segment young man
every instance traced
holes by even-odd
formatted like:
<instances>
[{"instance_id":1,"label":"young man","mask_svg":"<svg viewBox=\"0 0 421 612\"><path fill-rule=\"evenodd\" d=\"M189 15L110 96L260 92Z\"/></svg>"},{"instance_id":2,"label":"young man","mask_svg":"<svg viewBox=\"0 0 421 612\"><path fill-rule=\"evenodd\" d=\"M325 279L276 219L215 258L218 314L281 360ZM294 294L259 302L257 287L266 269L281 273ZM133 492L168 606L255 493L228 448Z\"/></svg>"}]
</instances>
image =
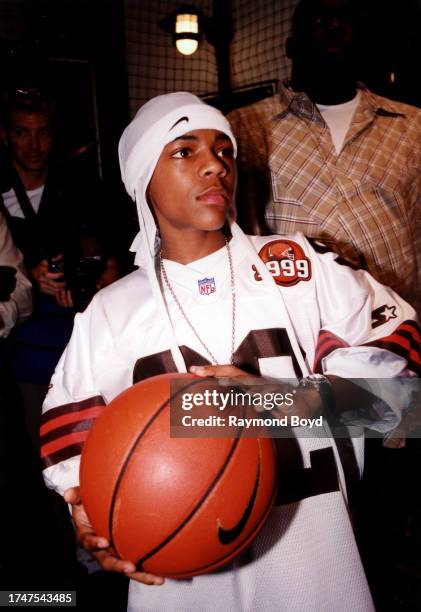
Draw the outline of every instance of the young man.
<instances>
[{"instance_id":1,"label":"young man","mask_svg":"<svg viewBox=\"0 0 421 612\"><path fill-rule=\"evenodd\" d=\"M324 439L292 438L279 444L279 500L261 533L247 554L219 572L181 581L165 580L137 571L133 563L115 558L104 538L93 534L77 490L80 453L93 420L119 392L140 380L159 373L188 370L202 376L243 376L246 372L278 378L305 377L314 370L324 374L318 382L334 392L348 382L338 377L389 377L412 374L420 366L417 354L401 350L400 335L408 333L416 339L414 310L391 291L375 282L368 274L351 270L317 244L315 249L300 233L292 236L246 237L232 219L236 184L236 144L229 125L221 113L190 94L182 92L156 97L142 107L121 138L119 150L122 175L127 191L137 203L141 230L134 243L138 270L98 294L84 314L77 316L73 336L58 366L44 406L42 441L45 480L71 503L80 543L93 552L104 568L130 576L129 611L200 610L272 611L281 605L283 610L373 610L371 598L355 542L347 505L352 479L359 476L362 465L348 441L333 440L327 430ZM383 411L394 423L400 399L391 394L386 403L380 398L368 401L361 413L368 423L372 414ZM314 413L320 409L321 400L317 389L304 386L297 389L297 406ZM371 319L385 303L392 316ZM199 291L204 279L211 283L213 291Z\"/></svg>"}]
</instances>

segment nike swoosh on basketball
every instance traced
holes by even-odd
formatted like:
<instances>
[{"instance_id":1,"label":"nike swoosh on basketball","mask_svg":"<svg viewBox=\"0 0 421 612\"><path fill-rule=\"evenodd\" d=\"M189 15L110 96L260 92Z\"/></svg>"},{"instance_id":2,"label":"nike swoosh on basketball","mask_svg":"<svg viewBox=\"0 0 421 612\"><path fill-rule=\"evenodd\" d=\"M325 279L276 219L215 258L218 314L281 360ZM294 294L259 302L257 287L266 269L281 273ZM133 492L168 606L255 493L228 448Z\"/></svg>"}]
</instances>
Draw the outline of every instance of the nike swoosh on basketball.
<instances>
[{"instance_id":1,"label":"nike swoosh on basketball","mask_svg":"<svg viewBox=\"0 0 421 612\"><path fill-rule=\"evenodd\" d=\"M218 525L218 539L223 544L230 544L236 539L237 539L244 529L250 517L255 502L260 481L261 470L260 459L260 454L259 456L258 469L255 484L247 506L241 518L235 526L229 529L225 529L221 526L219 518L217 521Z\"/></svg>"}]
</instances>

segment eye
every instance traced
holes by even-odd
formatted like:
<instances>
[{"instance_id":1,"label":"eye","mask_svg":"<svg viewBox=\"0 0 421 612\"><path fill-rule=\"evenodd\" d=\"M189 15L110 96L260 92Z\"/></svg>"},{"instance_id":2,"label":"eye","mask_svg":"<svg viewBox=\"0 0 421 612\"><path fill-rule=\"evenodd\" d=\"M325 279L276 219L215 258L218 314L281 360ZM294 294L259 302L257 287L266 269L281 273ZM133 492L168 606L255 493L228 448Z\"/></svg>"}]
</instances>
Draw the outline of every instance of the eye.
<instances>
[{"instance_id":1,"label":"eye","mask_svg":"<svg viewBox=\"0 0 421 612\"><path fill-rule=\"evenodd\" d=\"M50 136L51 134L52 133L50 128L42 128L40 131L42 136Z\"/></svg>"},{"instance_id":2,"label":"eye","mask_svg":"<svg viewBox=\"0 0 421 612\"><path fill-rule=\"evenodd\" d=\"M234 155L234 150L232 146L226 146L219 150L217 154L218 154L219 157L230 159L233 159Z\"/></svg>"},{"instance_id":3,"label":"eye","mask_svg":"<svg viewBox=\"0 0 421 612\"><path fill-rule=\"evenodd\" d=\"M184 147L177 150L171 154L171 157L179 159L189 157L191 154L191 149L187 147Z\"/></svg>"}]
</instances>

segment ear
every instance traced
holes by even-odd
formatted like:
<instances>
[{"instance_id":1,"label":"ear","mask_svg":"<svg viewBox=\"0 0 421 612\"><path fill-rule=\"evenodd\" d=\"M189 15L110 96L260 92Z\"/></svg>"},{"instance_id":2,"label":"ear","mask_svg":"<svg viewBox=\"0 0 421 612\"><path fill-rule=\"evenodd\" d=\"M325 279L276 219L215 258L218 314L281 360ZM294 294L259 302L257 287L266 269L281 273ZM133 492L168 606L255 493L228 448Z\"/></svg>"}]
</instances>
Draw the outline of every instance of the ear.
<instances>
[{"instance_id":1,"label":"ear","mask_svg":"<svg viewBox=\"0 0 421 612\"><path fill-rule=\"evenodd\" d=\"M293 37L289 36L286 40L285 45L285 52L288 59L293 59L294 57L295 42Z\"/></svg>"}]
</instances>

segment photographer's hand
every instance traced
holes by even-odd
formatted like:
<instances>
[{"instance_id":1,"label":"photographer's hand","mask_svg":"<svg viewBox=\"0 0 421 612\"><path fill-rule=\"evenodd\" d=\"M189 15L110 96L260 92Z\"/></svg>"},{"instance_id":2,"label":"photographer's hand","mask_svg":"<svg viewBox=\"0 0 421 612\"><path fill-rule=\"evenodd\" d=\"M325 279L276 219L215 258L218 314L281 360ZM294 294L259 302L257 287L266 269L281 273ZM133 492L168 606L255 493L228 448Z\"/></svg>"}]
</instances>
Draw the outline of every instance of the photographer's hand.
<instances>
[{"instance_id":1,"label":"photographer's hand","mask_svg":"<svg viewBox=\"0 0 421 612\"><path fill-rule=\"evenodd\" d=\"M53 296L59 305L67 307L72 306L72 302L70 292L66 289L66 285L63 272L49 272L49 264L47 259L43 259L36 267L31 270L32 277L37 283L41 293ZM58 255L51 260L57 262L62 260L63 255Z\"/></svg>"},{"instance_id":2,"label":"photographer's hand","mask_svg":"<svg viewBox=\"0 0 421 612\"><path fill-rule=\"evenodd\" d=\"M58 304L63 307L73 307L73 302L72 298L71 291L67 289L60 289L55 293L55 298Z\"/></svg>"}]
</instances>

